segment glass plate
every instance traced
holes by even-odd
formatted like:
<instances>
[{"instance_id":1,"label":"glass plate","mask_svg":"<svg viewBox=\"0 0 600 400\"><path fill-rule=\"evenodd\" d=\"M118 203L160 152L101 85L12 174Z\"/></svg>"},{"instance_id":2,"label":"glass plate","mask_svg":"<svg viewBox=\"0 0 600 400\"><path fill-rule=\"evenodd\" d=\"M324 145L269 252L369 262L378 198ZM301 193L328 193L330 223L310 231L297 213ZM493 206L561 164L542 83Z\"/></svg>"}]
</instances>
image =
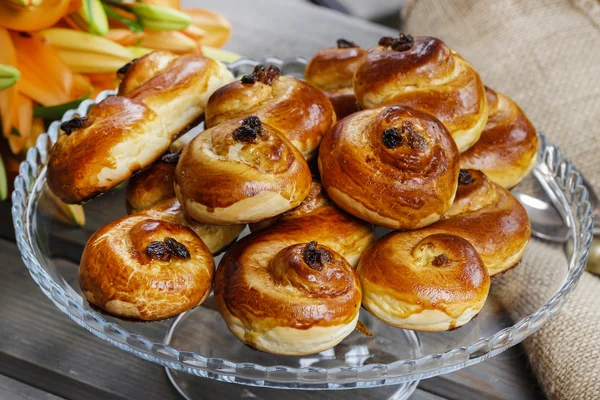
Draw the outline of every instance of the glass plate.
<instances>
[{"instance_id":1,"label":"glass plate","mask_svg":"<svg viewBox=\"0 0 600 400\"><path fill-rule=\"evenodd\" d=\"M121 349L153 362L182 372L223 381L257 386L298 389L329 389L364 388L405 383L453 371L485 360L520 342L536 331L556 313L576 284L583 270L592 238L591 207L579 173L557 148L540 135L539 157L533 173L516 189L534 196L544 193L552 199L570 232L570 239L562 246L533 238L520 265L502 277L495 279L486 305L477 318L458 330L440 333L419 333L397 329L381 323L363 310L360 318L375 336L367 337L355 331L336 347L315 355L300 357L284 357L262 353L245 346L230 334L210 298L205 304L175 319L152 323L127 322L104 314L92 308L80 293L76 267L87 238L100 227L125 214L124 190L118 188L84 205L88 223L82 228L65 225L57 221L57 212L50 207L46 183L46 165L49 150L58 138L60 121L54 121L47 133L40 136L35 147L30 149L15 181L15 190L12 195L12 211L17 241L22 257L34 280L57 307L84 328ZM283 73L301 77L306 61L300 58L282 60L271 57L259 61L279 65ZM95 100L86 100L77 109L66 112L61 121L70 120L74 114L85 115L90 106L114 93L106 90ZM237 75L250 72L257 61L241 60L228 66ZM174 339L170 326L177 326L178 335ZM538 284L530 288L533 277Z\"/></svg>"}]
</instances>

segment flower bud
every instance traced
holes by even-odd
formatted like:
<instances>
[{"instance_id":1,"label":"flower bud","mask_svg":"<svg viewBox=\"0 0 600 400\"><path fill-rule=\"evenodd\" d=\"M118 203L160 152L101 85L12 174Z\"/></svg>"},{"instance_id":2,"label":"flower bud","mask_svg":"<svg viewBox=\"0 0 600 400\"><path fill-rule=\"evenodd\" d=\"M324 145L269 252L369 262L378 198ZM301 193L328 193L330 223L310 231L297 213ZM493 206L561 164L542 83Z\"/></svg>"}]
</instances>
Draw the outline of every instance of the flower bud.
<instances>
[{"instance_id":1,"label":"flower bud","mask_svg":"<svg viewBox=\"0 0 600 400\"><path fill-rule=\"evenodd\" d=\"M19 70L11 66L5 65L0 65L0 90L6 89L12 86L17 82L21 75Z\"/></svg>"},{"instance_id":2,"label":"flower bud","mask_svg":"<svg viewBox=\"0 0 600 400\"><path fill-rule=\"evenodd\" d=\"M131 8L131 9L143 26L145 28L157 31L164 31L181 30L187 28L191 22L191 19L189 15L185 13L168 7L145 4L139 4Z\"/></svg>"}]
</instances>

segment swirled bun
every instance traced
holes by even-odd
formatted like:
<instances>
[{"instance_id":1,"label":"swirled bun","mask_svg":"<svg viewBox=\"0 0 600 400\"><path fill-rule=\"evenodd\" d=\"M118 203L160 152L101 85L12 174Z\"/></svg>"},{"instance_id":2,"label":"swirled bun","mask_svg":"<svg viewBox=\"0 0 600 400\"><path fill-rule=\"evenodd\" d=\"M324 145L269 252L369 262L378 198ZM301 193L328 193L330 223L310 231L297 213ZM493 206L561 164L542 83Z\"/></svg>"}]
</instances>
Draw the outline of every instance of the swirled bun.
<instances>
[{"instance_id":1,"label":"swirled bun","mask_svg":"<svg viewBox=\"0 0 600 400\"><path fill-rule=\"evenodd\" d=\"M506 188L511 188L517 185L532 169L536 160L538 140L536 130L525 114L514 101L500 93L486 87L486 92L489 112L487 124L478 142L460 156L461 168L481 170L493 181Z\"/></svg>"},{"instance_id":2,"label":"swirled bun","mask_svg":"<svg viewBox=\"0 0 600 400\"><path fill-rule=\"evenodd\" d=\"M483 307L490 288L490 279L483 261L475 249L467 240L452 234L429 234L426 229L416 231L392 233L380 239L365 252L358 265L357 270L363 289L363 305L376 317L386 323L400 328L423 331L443 331L459 327L470 321Z\"/></svg>"},{"instance_id":3,"label":"swirled bun","mask_svg":"<svg viewBox=\"0 0 600 400\"><path fill-rule=\"evenodd\" d=\"M338 120L346 116L359 110L354 93L353 84L354 73L365 58L367 52L354 43L343 39L339 39L336 47L327 48L320 51L310 60L305 71L305 81L323 90L333 105Z\"/></svg>"},{"instance_id":4,"label":"swirled bun","mask_svg":"<svg viewBox=\"0 0 600 400\"><path fill-rule=\"evenodd\" d=\"M514 268L519 262L531 237L531 225L525 209L517 199L507 190L490 180L482 172L474 170L462 170L455 200L452 206L439 222L423 229L438 232L450 232L467 240L473 245L481 257L488 270L490 277Z\"/></svg>"},{"instance_id":5,"label":"swirled bun","mask_svg":"<svg viewBox=\"0 0 600 400\"><path fill-rule=\"evenodd\" d=\"M459 155L455 144L445 127L435 117L411 108L397 105L361 111L348 116L337 124L324 139L320 148L319 165L323 186L333 201L340 207L355 216L375 224L395 229L415 229L435 222L451 206L456 190L459 171Z\"/></svg>"},{"instance_id":6,"label":"swirled bun","mask_svg":"<svg viewBox=\"0 0 600 400\"><path fill-rule=\"evenodd\" d=\"M144 320L160 320L176 315L201 304L210 293L214 274L214 263L210 251L198 236L189 228L170 222L149 218L143 215L131 215L118 220L97 231L88 241L83 253L79 270L79 279L82 291L89 302L116 316Z\"/></svg>"},{"instance_id":7,"label":"swirled bun","mask_svg":"<svg viewBox=\"0 0 600 400\"><path fill-rule=\"evenodd\" d=\"M219 87L233 79L225 66L209 58L196 55L172 56L168 52L145 56L132 63L125 75L123 87L118 96L109 97L90 109L86 117L77 117L62 124L61 129L66 133L59 137L51 152L48 167L48 184L54 194L66 203L81 203L116 186L131 176L133 172L147 167L165 152L173 139L192 122L202 115L209 96ZM156 63L157 67L144 72L139 80L135 79L138 63L145 64L148 58L165 60Z\"/></svg>"},{"instance_id":8,"label":"swirled bun","mask_svg":"<svg viewBox=\"0 0 600 400\"><path fill-rule=\"evenodd\" d=\"M308 194L312 180L310 171L301 153L275 128L261 121L255 116L249 116L240 121L234 120L224 122L203 132L191 141L181 155L176 172L175 191L187 214L199 222L221 225L247 223L255 222L275 216L299 205Z\"/></svg>"},{"instance_id":9,"label":"swirled bun","mask_svg":"<svg viewBox=\"0 0 600 400\"><path fill-rule=\"evenodd\" d=\"M232 333L243 342L260 350L278 354L295 355L315 353L333 347L352 332L356 324L360 305L360 286L351 265L355 264L362 253L373 240L373 227L341 211L329 202L322 202L318 184L313 184L313 199L309 200L295 212L282 217L267 229L255 232L233 245L226 253L219 266L215 282L215 297L218 308Z\"/></svg>"},{"instance_id":10,"label":"swirled bun","mask_svg":"<svg viewBox=\"0 0 600 400\"><path fill-rule=\"evenodd\" d=\"M332 105L323 92L312 86L292 77L282 76L277 68L272 66L265 67L258 65L252 74L244 76L241 80L229 84L216 91L209 100L207 105L205 122L207 127L213 127L225 121L232 120L239 120L251 115L257 116L264 123L272 126L282 132L289 140L307 159L315 155L322 138L335 122L335 113Z\"/></svg>"},{"instance_id":11,"label":"swirled bun","mask_svg":"<svg viewBox=\"0 0 600 400\"><path fill-rule=\"evenodd\" d=\"M217 254L235 240L246 226L242 224L232 225L213 225L200 223L192 219L186 215L177 199L175 197L159 203L135 215L143 215L149 218L169 222L188 227L194 231L203 241L212 254Z\"/></svg>"},{"instance_id":12,"label":"swirled bun","mask_svg":"<svg viewBox=\"0 0 600 400\"><path fill-rule=\"evenodd\" d=\"M175 174L179 153L173 153L167 152L160 158L147 168L134 175L128 180L126 188L126 207L129 214L141 211L149 208L165 200L170 199L175 197L174 184Z\"/></svg>"},{"instance_id":13,"label":"swirled bun","mask_svg":"<svg viewBox=\"0 0 600 400\"><path fill-rule=\"evenodd\" d=\"M379 45L369 51L364 61L357 69L354 79L354 89L357 100L364 108L373 108L385 104L402 104L424 111L438 118L446 127L454 139L460 152L467 150L479 139L487 120L487 104L484 86L478 73L461 57L441 40L430 37L414 37L401 33L398 39L387 37L380 40Z\"/></svg>"}]
</instances>

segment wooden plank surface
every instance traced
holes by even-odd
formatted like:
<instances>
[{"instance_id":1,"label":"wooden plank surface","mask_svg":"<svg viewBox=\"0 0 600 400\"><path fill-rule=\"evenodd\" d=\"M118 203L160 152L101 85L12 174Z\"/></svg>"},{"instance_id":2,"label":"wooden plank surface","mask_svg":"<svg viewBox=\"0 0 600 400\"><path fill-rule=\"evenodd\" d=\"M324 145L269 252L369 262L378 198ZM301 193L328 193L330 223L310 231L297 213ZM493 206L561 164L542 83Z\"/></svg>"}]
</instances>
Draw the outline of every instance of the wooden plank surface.
<instances>
[{"instance_id":1,"label":"wooden plank surface","mask_svg":"<svg viewBox=\"0 0 600 400\"><path fill-rule=\"evenodd\" d=\"M30 386L68 399L176 399L180 397L169 383L162 368L126 353L94 337L62 314L38 289L20 260L10 222L9 203L1 203L0 208L0 236L8 240L0 240L0 252L3 256L0 278L5 283L0 295L0 371L17 391L19 382L26 388ZM228 49L252 57L275 55L282 57L298 55L308 58L320 48L333 45L340 36L355 41L364 46L370 46L382 36L395 33L387 29L347 17L297 1L254 0L250 2L220 0L184 1L185 6L205 7L223 13L231 20L234 30ZM516 347L483 363L454 373L421 382L414 399L498 399L502 398L515 399L544 398L520 347ZM85 241L92 232L107 221L124 213L121 192L105 196L85 206L88 223L84 232L59 225L48 225L58 250L56 255L66 259L58 263L60 268L71 273L75 270ZM166 327L149 324L146 334L158 341ZM225 385L222 398L238 398L238 388L227 390L230 385L214 383L214 387ZM282 392L273 390L273 398L281 398Z\"/></svg>"},{"instance_id":2,"label":"wooden plank surface","mask_svg":"<svg viewBox=\"0 0 600 400\"><path fill-rule=\"evenodd\" d=\"M0 395L2 399L7 400L61 400L61 398L41 390L5 376L0 376Z\"/></svg>"}]
</instances>

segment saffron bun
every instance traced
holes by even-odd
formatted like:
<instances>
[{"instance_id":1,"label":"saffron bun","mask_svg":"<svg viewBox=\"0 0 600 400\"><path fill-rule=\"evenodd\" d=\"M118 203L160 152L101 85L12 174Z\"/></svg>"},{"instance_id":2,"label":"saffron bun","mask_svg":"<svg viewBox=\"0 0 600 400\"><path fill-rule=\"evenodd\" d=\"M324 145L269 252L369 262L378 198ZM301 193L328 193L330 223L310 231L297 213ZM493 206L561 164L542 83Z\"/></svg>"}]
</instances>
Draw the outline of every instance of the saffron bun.
<instances>
[{"instance_id":1,"label":"saffron bun","mask_svg":"<svg viewBox=\"0 0 600 400\"><path fill-rule=\"evenodd\" d=\"M148 166L164 153L176 137L203 114L209 96L219 87L231 81L233 77L224 65L212 59L198 55L175 56L167 52L155 52L132 62L125 73L118 95L107 98L91 108L87 116L77 117L60 125L65 134L60 135L50 154L48 166L48 184L53 193L66 203L81 203L116 186L130 177L132 173Z\"/></svg>"},{"instance_id":2,"label":"saffron bun","mask_svg":"<svg viewBox=\"0 0 600 400\"><path fill-rule=\"evenodd\" d=\"M365 58L367 51L354 43L343 39L338 39L336 47L332 47L320 50L309 62L305 71L305 81L322 90L330 100L334 108L338 120L346 116L359 110L355 95L354 96L353 82L354 74L360 64Z\"/></svg>"},{"instance_id":3,"label":"saffron bun","mask_svg":"<svg viewBox=\"0 0 600 400\"><path fill-rule=\"evenodd\" d=\"M167 152L147 168L135 174L128 180L126 188L126 207L129 214L139 212L149 208L165 200L170 199L175 197L174 183L176 167L180 153L171 152Z\"/></svg>"},{"instance_id":4,"label":"saffron bun","mask_svg":"<svg viewBox=\"0 0 600 400\"><path fill-rule=\"evenodd\" d=\"M508 191L490 180L480 171L462 170L455 202L439 222L418 230L391 233L376 241L362 256L357 268L363 291L363 305L375 316L388 324L406 329L429 331L440 331L459 327L470 321L483 307L490 285L489 277L507 271L519 262L529 241L531 228L525 209Z\"/></svg>"},{"instance_id":5,"label":"saffron bun","mask_svg":"<svg viewBox=\"0 0 600 400\"><path fill-rule=\"evenodd\" d=\"M312 196L295 213L291 212L271 224L269 228L254 232L233 245L225 254L219 266L215 280L215 298L218 309L231 332L241 341L259 350L282 355L299 355L316 353L333 347L353 331L356 325L361 302L361 289L358 279L352 266L373 240L373 226L343 212L321 196L318 184L313 184Z\"/></svg>"},{"instance_id":6,"label":"saffron bun","mask_svg":"<svg viewBox=\"0 0 600 400\"><path fill-rule=\"evenodd\" d=\"M252 223L278 215L299 205L308 194L312 180L309 168L302 155L279 130L261 121L255 116L250 116L240 120L230 120L204 131L190 142L182 152L176 169L175 192L186 213L201 223L222 225Z\"/></svg>"},{"instance_id":7,"label":"saffron bun","mask_svg":"<svg viewBox=\"0 0 600 400\"><path fill-rule=\"evenodd\" d=\"M493 181L505 188L509 189L519 184L524 177L530 172L534 165L536 160L538 141L536 130L525 114L513 100L502 94L486 87L486 91L488 106L488 121L480 138L474 146L460 155L461 168L481 170Z\"/></svg>"},{"instance_id":8,"label":"saffron bun","mask_svg":"<svg viewBox=\"0 0 600 400\"><path fill-rule=\"evenodd\" d=\"M175 223L150 218L144 215L130 215L115 221L96 232L88 241L84 249L79 270L79 281L83 293L89 302L111 314L121 317L150 321L168 318L188 310L202 303L210 293L214 274L214 263L210 251L196 233L189 228Z\"/></svg>"},{"instance_id":9,"label":"saffron bun","mask_svg":"<svg viewBox=\"0 0 600 400\"><path fill-rule=\"evenodd\" d=\"M395 105L360 111L349 116L339 122L325 137L320 148L319 162L322 184L330 198L341 208L357 217L375 224L395 229L415 229L434 223L450 208L457 188L459 169L459 155L456 145L445 127L435 118L423 112L405 106Z\"/></svg>"},{"instance_id":10,"label":"saffron bun","mask_svg":"<svg viewBox=\"0 0 600 400\"><path fill-rule=\"evenodd\" d=\"M488 112L484 86L480 77L473 67L440 39L422 36L414 37L401 33L399 38L384 37L379 41L379 45L369 50L363 62L356 71L353 83L355 95L361 106L365 108L373 108L386 104L403 104L428 113L439 119L446 127L454 139L460 152L464 152L477 142L486 124Z\"/></svg>"},{"instance_id":11,"label":"saffron bun","mask_svg":"<svg viewBox=\"0 0 600 400\"><path fill-rule=\"evenodd\" d=\"M297 149L308 159L316 155L321 139L336 121L335 113L331 103L322 91L293 77L281 76L280 71L275 67L258 65L254 70L252 74L243 76L241 80L233 82L217 90L209 99L206 110L205 121L207 127L213 127L225 121L232 120L238 121L250 115L257 116L264 123L270 125L282 132Z\"/></svg>"},{"instance_id":12,"label":"saffron bun","mask_svg":"<svg viewBox=\"0 0 600 400\"><path fill-rule=\"evenodd\" d=\"M489 292L490 279L483 261L475 249L467 240L450 233L428 234L425 230L392 233L380 239L365 252L358 265L357 270L363 290L363 305L377 318L390 325L404 329L424 331L444 331L462 326L476 316L483 306Z\"/></svg>"}]
</instances>

